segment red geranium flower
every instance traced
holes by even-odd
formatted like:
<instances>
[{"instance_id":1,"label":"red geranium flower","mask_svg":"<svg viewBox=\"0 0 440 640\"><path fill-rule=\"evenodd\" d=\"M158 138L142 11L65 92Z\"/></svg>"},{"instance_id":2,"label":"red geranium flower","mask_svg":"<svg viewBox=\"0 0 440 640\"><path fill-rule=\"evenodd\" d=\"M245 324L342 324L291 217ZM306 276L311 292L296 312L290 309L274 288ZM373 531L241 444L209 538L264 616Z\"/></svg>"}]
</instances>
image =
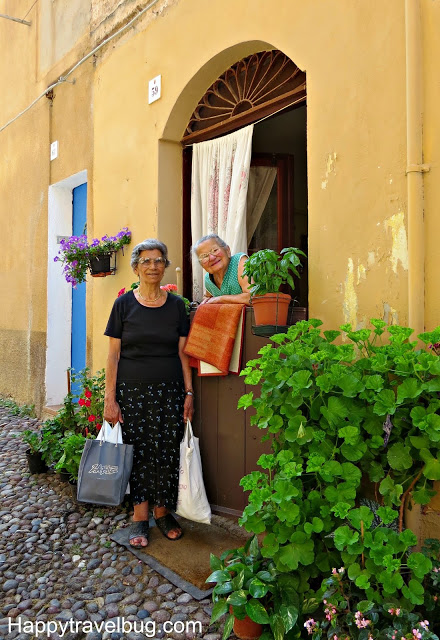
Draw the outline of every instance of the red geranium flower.
<instances>
[{"instance_id":1,"label":"red geranium flower","mask_svg":"<svg viewBox=\"0 0 440 640\"><path fill-rule=\"evenodd\" d=\"M96 420L96 416L92 414L92 415L89 416L88 419L89 422L94 422Z\"/></svg>"},{"instance_id":2,"label":"red geranium flower","mask_svg":"<svg viewBox=\"0 0 440 640\"><path fill-rule=\"evenodd\" d=\"M84 406L90 407L91 403L92 402L88 399L87 399L84 404L86 405Z\"/></svg>"},{"instance_id":3,"label":"red geranium flower","mask_svg":"<svg viewBox=\"0 0 440 640\"><path fill-rule=\"evenodd\" d=\"M163 290L170 292L177 292L177 285L173 284L169 284L159 287Z\"/></svg>"},{"instance_id":4,"label":"red geranium flower","mask_svg":"<svg viewBox=\"0 0 440 640\"><path fill-rule=\"evenodd\" d=\"M92 392L90 390L86 389L84 394L87 398L91 398L92 396Z\"/></svg>"},{"instance_id":5,"label":"red geranium flower","mask_svg":"<svg viewBox=\"0 0 440 640\"><path fill-rule=\"evenodd\" d=\"M99 432L101 428L102 425L101 424L97 424L96 427L97 431Z\"/></svg>"},{"instance_id":6,"label":"red geranium flower","mask_svg":"<svg viewBox=\"0 0 440 640\"><path fill-rule=\"evenodd\" d=\"M78 402L80 406L84 406L86 401L82 398L80 398Z\"/></svg>"}]
</instances>

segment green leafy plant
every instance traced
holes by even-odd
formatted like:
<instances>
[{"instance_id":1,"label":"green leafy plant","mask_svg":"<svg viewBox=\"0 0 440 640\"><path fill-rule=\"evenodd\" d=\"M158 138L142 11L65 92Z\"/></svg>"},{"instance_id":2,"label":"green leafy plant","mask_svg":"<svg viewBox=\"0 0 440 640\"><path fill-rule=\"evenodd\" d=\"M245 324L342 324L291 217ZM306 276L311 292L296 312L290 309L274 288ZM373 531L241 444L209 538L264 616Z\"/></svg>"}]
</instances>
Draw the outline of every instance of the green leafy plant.
<instances>
[{"instance_id":1,"label":"green leafy plant","mask_svg":"<svg viewBox=\"0 0 440 640\"><path fill-rule=\"evenodd\" d=\"M288 575L279 575L273 562L262 556L257 537L255 535L241 548L224 552L219 558L211 553L210 563L213 573L207 578L206 583L216 583L213 592L213 600L214 604L211 617L211 625L229 612L224 626L223 639L228 638L232 631L234 618L243 619L246 615L256 623L267 625L276 640L281 639L297 623L299 602L296 579Z\"/></svg>"},{"instance_id":2,"label":"green leafy plant","mask_svg":"<svg viewBox=\"0 0 440 640\"><path fill-rule=\"evenodd\" d=\"M103 415L105 379L105 371L101 370L92 375L89 369L85 368L77 373L71 373L71 380L73 384L78 383L79 387L79 393L68 392L64 399L63 405L55 417L44 422L41 431L41 449L43 460L49 465L55 464L55 469L59 471L64 469L71 473L68 459L69 451L65 451L65 440L73 434L95 438L101 427Z\"/></svg>"},{"instance_id":3,"label":"green leafy plant","mask_svg":"<svg viewBox=\"0 0 440 640\"><path fill-rule=\"evenodd\" d=\"M292 247L284 248L279 254L270 249L265 249L255 252L245 261L243 273L249 278L251 284L250 288L252 295L262 295L268 293L278 293L282 284L289 284L293 291L295 286L292 274L298 277L300 276L298 269L301 263L300 256L305 257L307 256L299 249Z\"/></svg>"},{"instance_id":4,"label":"green leafy plant","mask_svg":"<svg viewBox=\"0 0 440 640\"><path fill-rule=\"evenodd\" d=\"M56 417L45 422L42 427L41 432L41 436L40 451L44 462L49 466L54 465L60 458L63 452L62 444L62 440L64 436L64 426L62 420Z\"/></svg>"},{"instance_id":5,"label":"green leafy plant","mask_svg":"<svg viewBox=\"0 0 440 640\"><path fill-rule=\"evenodd\" d=\"M41 443L40 434L34 431L28 429L24 431L22 435L22 439L29 447L31 455L40 452Z\"/></svg>"},{"instance_id":6,"label":"green leafy plant","mask_svg":"<svg viewBox=\"0 0 440 640\"><path fill-rule=\"evenodd\" d=\"M249 531L266 534L262 544L262 556L273 560L276 570L297 577L299 594L305 599L322 596L322 577L330 574L332 567L346 566L348 578L366 599L378 605L393 599L409 612L424 609L432 600L427 589L433 561L420 552L409 553L418 540L412 532L404 529L404 512L410 498L416 504L427 504L435 492L433 483L440 478L440 360L430 345L439 342L440 329L419 336L426 349L409 340L413 330L397 326L388 327L388 341L385 337L386 324L380 320L371 320L373 329L352 330L348 324L341 327L342 331L320 331L320 320L298 322L286 332L272 337L273 342L260 350L260 358L251 361L242 373L248 385L261 385L258 397L251 392L241 397L238 407L255 409L250 422L266 432L271 441L271 453L260 456L258 463L262 470L253 472L242 479L241 486L251 494L240 522ZM366 484L377 498L377 510L360 503ZM337 338L347 342L335 344Z\"/></svg>"},{"instance_id":7,"label":"green leafy plant","mask_svg":"<svg viewBox=\"0 0 440 640\"><path fill-rule=\"evenodd\" d=\"M35 417L35 406L26 404L20 405L13 400L9 398L0 398L0 407L7 409L10 414L15 416L22 417Z\"/></svg>"},{"instance_id":8,"label":"green leafy plant","mask_svg":"<svg viewBox=\"0 0 440 640\"><path fill-rule=\"evenodd\" d=\"M385 603L378 605L371 601L362 599L363 593L347 579L344 568L334 569L331 576L323 581L322 589L323 593L321 606L313 618L309 618L305 621L304 626L308 634L312 636L312 640L318 640L324 637L342 640L367 640L371 639L394 640L438 640L437 636L430 629L430 623L418 614L412 613L399 607L393 602Z\"/></svg>"},{"instance_id":9,"label":"green leafy plant","mask_svg":"<svg viewBox=\"0 0 440 640\"><path fill-rule=\"evenodd\" d=\"M71 433L66 435L62 442L62 455L55 467L57 469L64 469L70 474L72 479L76 481L78 478L78 474L79 466L86 439L81 433Z\"/></svg>"},{"instance_id":10,"label":"green leafy plant","mask_svg":"<svg viewBox=\"0 0 440 640\"><path fill-rule=\"evenodd\" d=\"M96 436L102 426L104 407L105 377L105 369L101 370L92 376L89 369L85 368L77 374L72 374L72 382L79 382L81 389L80 393L75 396L77 399L77 405L75 408L75 414L76 430L80 429L84 436Z\"/></svg>"}]
</instances>

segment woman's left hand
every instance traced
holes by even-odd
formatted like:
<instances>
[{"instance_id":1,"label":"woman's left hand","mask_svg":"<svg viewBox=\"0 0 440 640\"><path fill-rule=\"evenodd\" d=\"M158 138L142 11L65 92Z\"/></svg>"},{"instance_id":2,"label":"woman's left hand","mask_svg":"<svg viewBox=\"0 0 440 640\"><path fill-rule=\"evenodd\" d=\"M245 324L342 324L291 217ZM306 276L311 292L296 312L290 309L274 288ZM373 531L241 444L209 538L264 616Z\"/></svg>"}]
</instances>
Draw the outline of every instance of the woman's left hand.
<instances>
[{"instance_id":1,"label":"woman's left hand","mask_svg":"<svg viewBox=\"0 0 440 640\"><path fill-rule=\"evenodd\" d=\"M187 395L186 394L184 405L184 412L183 417L185 424L187 420L193 421L192 420L194 412L194 401L193 396Z\"/></svg>"}]
</instances>

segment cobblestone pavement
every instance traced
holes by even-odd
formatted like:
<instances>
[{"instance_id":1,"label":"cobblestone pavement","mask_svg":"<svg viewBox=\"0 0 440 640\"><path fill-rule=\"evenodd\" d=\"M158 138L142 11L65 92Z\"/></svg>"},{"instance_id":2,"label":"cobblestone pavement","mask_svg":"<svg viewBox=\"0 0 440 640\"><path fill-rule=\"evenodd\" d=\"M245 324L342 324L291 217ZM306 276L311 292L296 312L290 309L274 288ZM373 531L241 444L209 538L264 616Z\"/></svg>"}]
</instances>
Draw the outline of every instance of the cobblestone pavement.
<instances>
[{"instance_id":1,"label":"cobblestone pavement","mask_svg":"<svg viewBox=\"0 0 440 640\"><path fill-rule=\"evenodd\" d=\"M220 640L222 629L215 625L209 628L212 600L196 601L188 594L177 588L117 544L109 540L109 535L129 520L130 515L124 507L104 508L79 505L72 499L69 485L61 482L56 474L29 475L25 454L26 446L16 435L39 424L37 419L11 417L5 409L0 409L0 640L33 640L37 638L103 640L142 640L146 637L159 638ZM125 621L125 630L120 626Z\"/></svg>"}]
</instances>

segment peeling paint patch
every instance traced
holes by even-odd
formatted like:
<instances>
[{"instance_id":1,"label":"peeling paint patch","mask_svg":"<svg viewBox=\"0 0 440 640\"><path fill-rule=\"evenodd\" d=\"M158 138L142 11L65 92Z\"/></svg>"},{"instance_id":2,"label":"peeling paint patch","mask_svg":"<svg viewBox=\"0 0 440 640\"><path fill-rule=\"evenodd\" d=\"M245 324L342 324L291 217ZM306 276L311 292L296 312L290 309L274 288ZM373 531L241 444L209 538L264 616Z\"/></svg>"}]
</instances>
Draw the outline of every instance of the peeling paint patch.
<instances>
[{"instance_id":1,"label":"peeling paint patch","mask_svg":"<svg viewBox=\"0 0 440 640\"><path fill-rule=\"evenodd\" d=\"M357 284L359 284L362 278L364 281L366 278L366 273L367 269L366 268L363 264L359 263L357 269Z\"/></svg>"},{"instance_id":2,"label":"peeling paint patch","mask_svg":"<svg viewBox=\"0 0 440 640\"><path fill-rule=\"evenodd\" d=\"M321 189L326 190L328 183L328 178L331 174L336 175L336 170L335 166L337 157L337 153L333 152L328 155L326 161L325 179L321 183Z\"/></svg>"},{"instance_id":3,"label":"peeling paint patch","mask_svg":"<svg viewBox=\"0 0 440 640\"><path fill-rule=\"evenodd\" d=\"M385 220L385 227L391 229L392 237L391 261L393 270L396 274L399 261L401 264L403 269L408 270L408 254L407 237L404 219L404 212L400 212Z\"/></svg>"},{"instance_id":4,"label":"peeling paint patch","mask_svg":"<svg viewBox=\"0 0 440 640\"><path fill-rule=\"evenodd\" d=\"M384 312L383 315L383 320L388 324L394 324L392 325L398 324L398 312L387 303L385 302L383 305Z\"/></svg>"},{"instance_id":5,"label":"peeling paint patch","mask_svg":"<svg viewBox=\"0 0 440 640\"><path fill-rule=\"evenodd\" d=\"M326 177L328 177L331 173L335 173L335 164L337 156L336 152L332 152L334 153L329 155L327 158L326 167Z\"/></svg>"},{"instance_id":6,"label":"peeling paint patch","mask_svg":"<svg viewBox=\"0 0 440 640\"><path fill-rule=\"evenodd\" d=\"M369 252L368 251L367 264L368 268L371 268L375 263L375 257L376 259L375 252L373 251Z\"/></svg>"},{"instance_id":7,"label":"peeling paint patch","mask_svg":"<svg viewBox=\"0 0 440 640\"><path fill-rule=\"evenodd\" d=\"M354 328L356 325L356 318L358 303L354 283L354 267L352 258L348 258L347 274L345 284L343 309L345 322L351 324Z\"/></svg>"}]
</instances>

